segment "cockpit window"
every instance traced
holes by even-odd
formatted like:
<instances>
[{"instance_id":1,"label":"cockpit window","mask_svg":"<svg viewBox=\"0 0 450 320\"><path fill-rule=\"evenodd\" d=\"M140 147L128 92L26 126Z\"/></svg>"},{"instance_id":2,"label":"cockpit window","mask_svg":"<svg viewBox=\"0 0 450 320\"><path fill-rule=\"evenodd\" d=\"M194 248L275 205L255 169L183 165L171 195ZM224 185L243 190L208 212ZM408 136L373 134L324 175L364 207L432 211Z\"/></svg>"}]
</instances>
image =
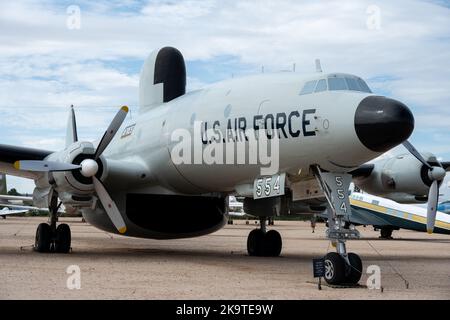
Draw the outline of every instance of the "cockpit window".
<instances>
[{"instance_id":1,"label":"cockpit window","mask_svg":"<svg viewBox=\"0 0 450 320\"><path fill-rule=\"evenodd\" d=\"M372 93L370 89L366 83L360 78L354 76L346 75L337 74L333 75L329 75L328 79L323 79L313 80L306 82L303 88L300 93L300 95L310 94L314 92L333 91L346 90L362 92Z\"/></svg>"},{"instance_id":2,"label":"cockpit window","mask_svg":"<svg viewBox=\"0 0 450 320\"><path fill-rule=\"evenodd\" d=\"M331 91L336 90L348 90L348 88L344 78L336 77L330 77L328 80L329 84L329 88Z\"/></svg>"},{"instance_id":3,"label":"cockpit window","mask_svg":"<svg viewBox=\"0 0 450 320\"><path fill-rule=\"evenodd\" d=\"M322 80L319 80L316 87L315 92L322 92L327 90L327 83L325 79L320 79Z\"/></svg>"},{"instance_id":4,"label":"cockpit window","mask_svg":"<svg viewBox=\"0 0 450 320\"><path fill-rule=\"evenodd\" d=\"M300 95L308 94L314 92L315 87L316 87L317 80L312 80L314 81L310 81L306 82L301 92L300 91Z\"/></svg>"},{"instance_id":5,"label":"cockpit window","mask_svg":"<svg viewBox=\"0 0 450 320\"><path fill-rule=\"evenodd\" d=\"M358 91L362 91L359 84L355 78L347 78L349 77L345 78L349 90Z\"/></svg>"},{"instance_id":6,"label":"cockpit window","mask_svg":"<svg viewBox=\"0 0 450 320\"><path fill-rule=\"evenodd\" d=\"M361 79L357 78L359 79L357 80L361 88L361 91L365 92L372 93L372 92L366 83L366 82Z\"/></svg>"}]
</instances>

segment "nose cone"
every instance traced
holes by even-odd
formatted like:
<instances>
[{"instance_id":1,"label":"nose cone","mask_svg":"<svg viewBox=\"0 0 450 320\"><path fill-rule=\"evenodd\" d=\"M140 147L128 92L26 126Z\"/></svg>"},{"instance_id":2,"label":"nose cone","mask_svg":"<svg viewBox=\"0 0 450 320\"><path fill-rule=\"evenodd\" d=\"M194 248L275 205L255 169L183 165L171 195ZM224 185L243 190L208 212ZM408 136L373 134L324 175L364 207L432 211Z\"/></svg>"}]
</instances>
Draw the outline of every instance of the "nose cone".
<instances>
[{"instance_id":1,"label":"nose cone","mask_svg":"<svg viewBox=\"0 0 450 320\"><path fill-rule=\"evenodd\" d=\"M411 112L407 106L400 102L395 100L379 96L369 96L361 101L355 113L355 129L358 137L363 144L369 149L376 152L384 152L400 144L409 138L414 128L414 118Z\"/></svg>"}]
</instances>

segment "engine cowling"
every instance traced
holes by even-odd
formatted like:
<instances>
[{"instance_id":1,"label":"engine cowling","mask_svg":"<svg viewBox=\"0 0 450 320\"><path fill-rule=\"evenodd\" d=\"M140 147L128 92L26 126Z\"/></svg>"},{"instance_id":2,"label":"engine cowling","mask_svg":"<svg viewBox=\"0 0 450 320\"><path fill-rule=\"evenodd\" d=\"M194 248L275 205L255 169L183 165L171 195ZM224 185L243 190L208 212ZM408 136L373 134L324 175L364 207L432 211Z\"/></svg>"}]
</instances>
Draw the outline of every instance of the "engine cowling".
<instances>
[{"instance_id":1,"label":"engine cowling","mask_svg":"<svg viewBox=\"0 0 450 320\"><path fill-rule=\"evenodd\" d=\"M413 156L409 154L407 154L377 162L369 176L363 176L353 179L357 187L369 193L385 197L401 203L423 202L427 202L427 195L432 182L428 175L429 170ZM442 167L434 155L427 153L422 155L430 165Z\"/></svg>"},{"instance_id":2,"label":"engine cowling","mask_svg":"<svg viewBox=\"0 0 450 320\"><path fill-rule=\"evenodd\" d=\"M36 197L36 202L44 206L48 207L48 203L43 203L42 199L49 201L45 194L49 191L51 185L57 193L60 199L66 206L81 207L91 206L94 199L92 196L95 192L92 178L84 177L78 169L73 171L55 172L46 173L40 180L35 182L37 187L35 191ZM78 165L85 159L94 159L95 147L89 142L78 142L63 151L51 154L46 160L75 164ZM102 181L106 176L106 160L101 156L97 161L98 169L96 177Z\"/></svg>"}]
</instances>

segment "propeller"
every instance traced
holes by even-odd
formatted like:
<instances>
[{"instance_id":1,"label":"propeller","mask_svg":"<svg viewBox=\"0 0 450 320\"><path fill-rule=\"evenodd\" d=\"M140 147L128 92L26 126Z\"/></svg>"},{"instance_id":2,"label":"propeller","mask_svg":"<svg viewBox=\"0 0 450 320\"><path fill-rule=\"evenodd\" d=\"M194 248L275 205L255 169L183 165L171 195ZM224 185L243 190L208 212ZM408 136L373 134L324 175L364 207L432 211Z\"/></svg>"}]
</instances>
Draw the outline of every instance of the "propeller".
<instances>
[{"instance_id":1,"label":"propeller","mask_svg":"<svg viewBox=\"0 0 450 320\"><path fill-rule=\"evenodd\" d=\"M431 166L414 147L409 141L404 141L403 144L408 151L416 158L426 167L428 168L428 176L432 183L430 187L428 198L427 217L427 232L431 234L433 232L435 224L437 209L439 197L439 184L444 178L446 174L446 170L439 166Z\"/></svg>"},{"instance_id":2,"label":"propeller","mask_svg":"<svg viewBox=\"0 0 450 320\"><path fill-rule=\"evenodd\" d=\"M41 172L51 172L74 171L79 170L83 177L92 178L95 191L106 212L119 233L123 234L127 230L126 225L115 203L110 196L102 182L96 177L99 167L97 161L108 146L121 126L128 112L128 107L123 106L118 112L105 132L96 149L94 159L85 159L78 166L70 163L42 160L43 161L28 160L16 161L13 166L18 170ZM75 115L72 107L69 118L67 131L68 135L66 139L66 144L74 143L78 141L76 126Z\"/></svg>"}]
</instances>

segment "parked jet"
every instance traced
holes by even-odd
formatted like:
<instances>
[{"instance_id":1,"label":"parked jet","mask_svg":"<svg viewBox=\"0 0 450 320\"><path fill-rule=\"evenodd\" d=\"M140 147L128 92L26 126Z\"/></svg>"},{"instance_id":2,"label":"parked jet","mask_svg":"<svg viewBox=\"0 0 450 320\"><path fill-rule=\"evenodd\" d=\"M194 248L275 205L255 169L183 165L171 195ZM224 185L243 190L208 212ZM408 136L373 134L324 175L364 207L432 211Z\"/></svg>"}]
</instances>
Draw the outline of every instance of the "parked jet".
<instances>
[{"instance_id":1,"label":"parked jet","mask_svg":"<svg viewBox=\"0 0 450 320\"><path fill-rule=\"evenodd\" d=\"M450 201L446 201L441 203L438 205L438 210L447 214L450 214Z\"/></svg>"},{"instance_id":2,"label":"parked jet","mask_svg":"<svg viewBox=\"0 0 450 320\"><path fill-rule=\"evenodd\" d=\"M20 214L28 212L30 210L16 210L10 209L6 207L0 210L0 217L1 217L5 220L7 215Z\"/></svg>"},{"instance_id":3,"label":"parked jet","mask_svg":"<svg viewBox=\"0 0 450 320\"><path fill-rule=\"evenodd\" d=\"M265 74L224 81L187 94L185 61L178 50L167 47L154 51L146 61L141 72L139 95L140 114L122 126L128 111L127 107L121 108L98 143L78 141L74 110L69 115L65 149L58 152L0 145L0 171L34 180L36 185L33 195L35 206L50 208L51 223L38 225L34 247L40 252L48 252L52 242L56 252L68 252L70 247L70 228L64 224L56 225L56 211L59 203L79 209L87 222L103 230L128 236L161 239L185 238L204 235L222 228L227 220L227 196L234 195L244 197L244 212L260 218L260 228L249 233L247 245L249 256L278 256L282 248L281 235L274 230L266 231L266 220L291 208L304 207L313 210L329 206L331 224L327 234L338 250L325 255L326 281L333 284L359 282L363 264L357 254L346 252L346 240L357 238L359 233L344 226L350 207L347 191L352 178L367 178L376 173L378 169L364 163L403 143L421 163L427 182L425 195L430 190L428 217L429 228L433 229L437 203L436 189L445 174L442 163L430 164L406 141L414 129L414 119L410 110L402 102L373 94L361 77L340 73L320 73L301 75L295 73ZM263 141L269 141L273 157L269 163L260 153L257 161L253 158L263 147ZM413 180L422 178L416 171L404 173ZM187 143L190 149L182 149L175 158L181 142ZM257 140L256 150L251 144Z\"/></svg>"},{"instance_id":4,"label":"parked jet","mask_svg":"<svg viewBox=\"0 0 450 320\"><path fill-rule=\"evenodd\" d=\"M427 209L415 205L401 204L395 201L372 195L365 193L357 192L353 192L350 197L351 208L352 210L348 222L354 225L371 225L380 230L381 238L388 239L392 237L393 230L405 229L410 230L427 232ZM434 233L446 234L450 234L450 215L438 211L436 218L436 225L434 229ZM326 218L326 213L319 216Z\"/></svg>"}]
</instances>

